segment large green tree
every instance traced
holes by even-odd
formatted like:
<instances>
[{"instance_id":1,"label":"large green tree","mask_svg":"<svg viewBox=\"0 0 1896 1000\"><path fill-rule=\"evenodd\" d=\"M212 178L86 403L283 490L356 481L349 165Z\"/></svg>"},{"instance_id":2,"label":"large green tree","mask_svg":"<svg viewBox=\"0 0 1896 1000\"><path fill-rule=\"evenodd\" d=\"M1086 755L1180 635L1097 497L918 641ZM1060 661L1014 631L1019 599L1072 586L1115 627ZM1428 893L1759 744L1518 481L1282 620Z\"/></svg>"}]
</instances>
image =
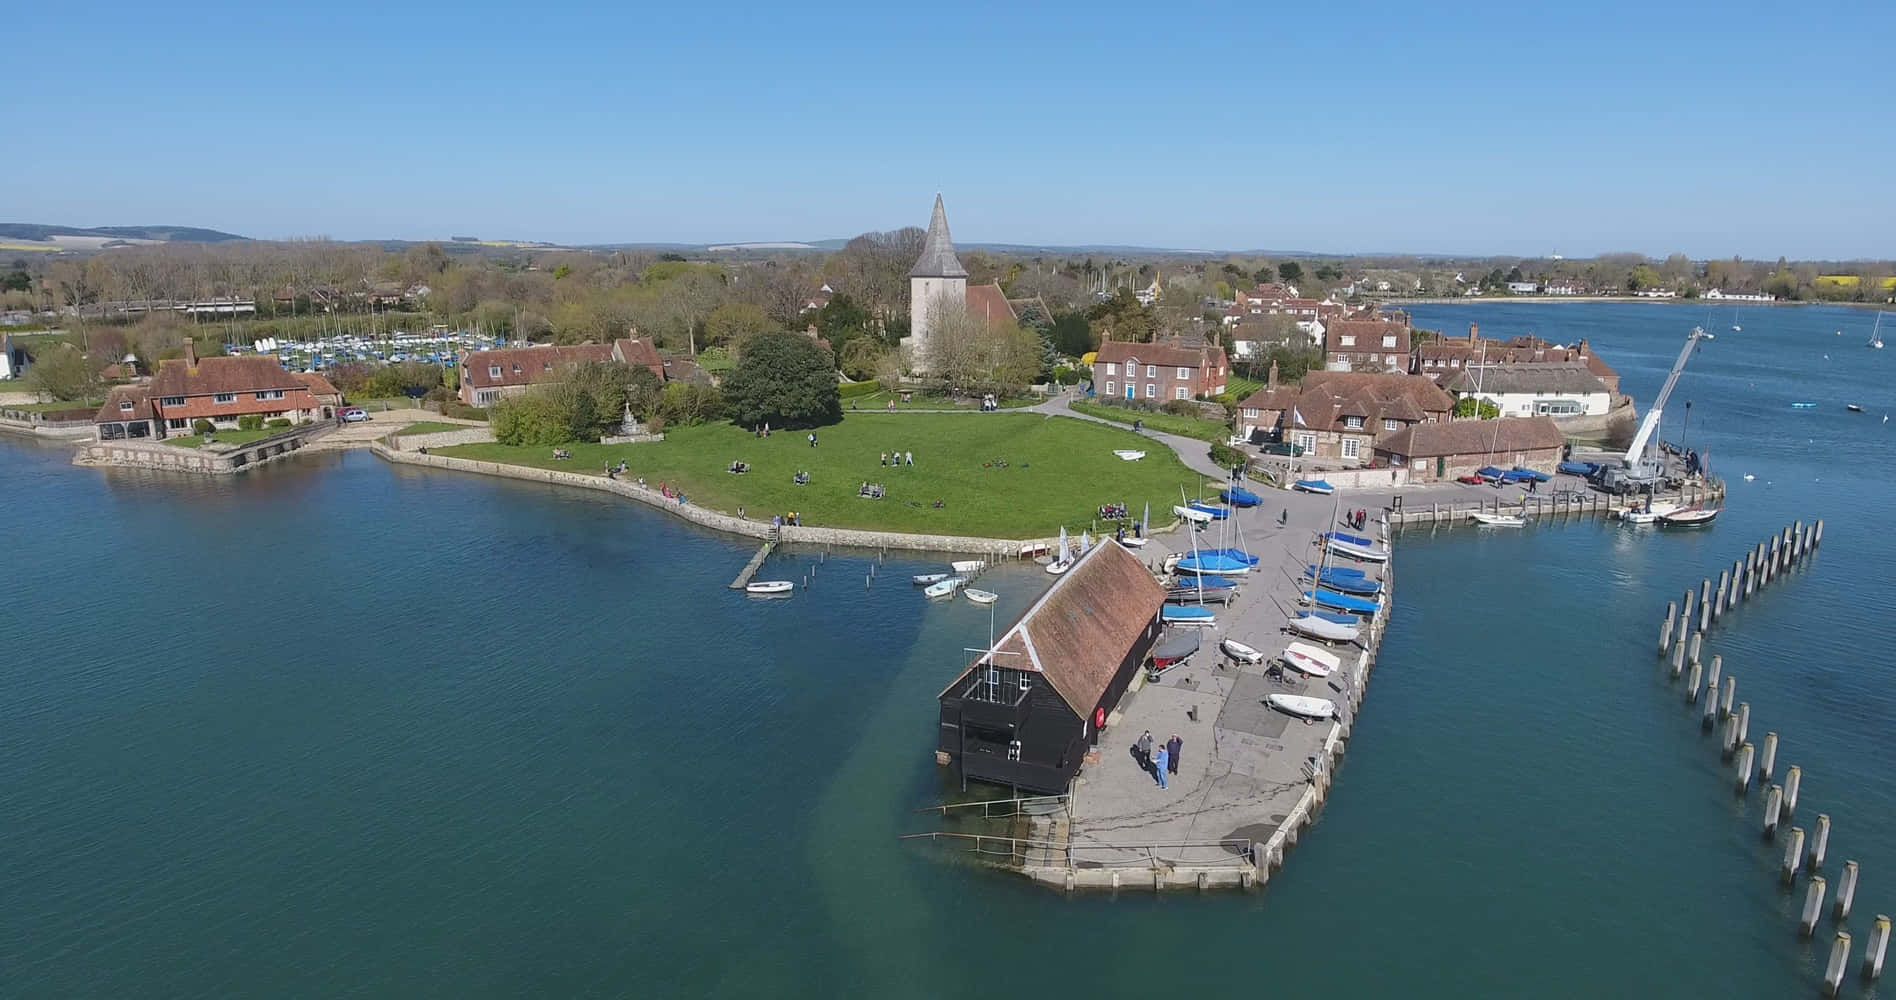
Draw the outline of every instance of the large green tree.
<instances>
[{"instance_id":1,"label":"large green tree","mask_svg":"<svg viewBox=\"0 0 1896 1000\"><path fill-rule=\"evenodd\" d=\"M742 357L724 383L724 398L733 420L745 428L767 422L778 427L804 427L833 422L842 416L834 364L830 353L808 337L787 333L767 333L754 336L744 346Z\"/></svg>"},{"instance_id":2,"label":"large green tree","mask_svg":"<svg viewBox=\"0 0 1896 1000\"><path fill-rule=\"evenodd\" d=\"M30 390L58 401L86 401L97 397L101 391L101 383L93 366L77 347L57 342L48 349L36 351L32 363L26 371L25 380Z\"/></svg>"}]
</instances>

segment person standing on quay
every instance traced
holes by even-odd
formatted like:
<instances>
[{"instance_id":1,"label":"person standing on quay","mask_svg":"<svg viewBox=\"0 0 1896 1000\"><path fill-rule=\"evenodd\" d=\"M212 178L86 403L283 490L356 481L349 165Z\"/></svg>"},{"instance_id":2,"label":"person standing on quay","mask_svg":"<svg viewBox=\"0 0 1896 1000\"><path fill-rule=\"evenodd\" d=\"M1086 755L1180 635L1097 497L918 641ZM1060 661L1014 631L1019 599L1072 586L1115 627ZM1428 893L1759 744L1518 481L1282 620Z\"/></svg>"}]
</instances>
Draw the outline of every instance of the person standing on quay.
<instances>
[{"instance_id":1,"label":"person standing on quay","mask_svg":"<svg viewBox=\"0 0 1896 1000\"><path fill-rule=\"evenodd\" d=\"M1161 746L1155 751L1153 759L1154 765L1153 771L1158 784L1161 789L1168 789L1167 776L1168 755L1165 748Z\"/></svg>"},{"instance_id":2,"label":"person standing on quay","mask_svg":"<svg viewBox=\"0 0 1896 1000\"><path fill-rule=\"evenodd\" d=\"M1138 739L1134 745L1142 768L1149 770L1152 766L1152 755L1154 744L1154 739L1148 729Z\"/></svg>"},{"instance_id":3,"label":"person standing on quay","mask_svg":"<svg viewBox=\"0 0 1896 1000\"><path fill-rule=\"evenodd\" d=\"M1178 773L1179 758L1182 747L1182 740L1175 732L1165 744L1167 767L1170 773L1174 775Z\"/></svg>"}]
</instances>

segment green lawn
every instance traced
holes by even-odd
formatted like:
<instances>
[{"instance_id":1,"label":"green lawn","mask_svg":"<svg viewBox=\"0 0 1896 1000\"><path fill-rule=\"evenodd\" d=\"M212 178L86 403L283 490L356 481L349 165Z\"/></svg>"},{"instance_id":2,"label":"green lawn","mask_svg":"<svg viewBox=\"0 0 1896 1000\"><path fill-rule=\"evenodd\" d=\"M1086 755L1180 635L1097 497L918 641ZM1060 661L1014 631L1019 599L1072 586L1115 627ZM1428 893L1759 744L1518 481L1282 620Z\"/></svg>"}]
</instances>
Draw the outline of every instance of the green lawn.
<instances>
[{"instance_id":1,"label":"green lawn","mask_svg":"<svg viewBox=\"0 0 1896 1000\"><path fill-rule=\"evenodd\" d=\"M345 405L359 407L370 413L380 412L390 410L412 409L421 408L419 401L406 397L394 397L390 398L346 399Z\"/></svg>"},{"instance_id":2,"label":"green lawn","mask_svg":"<svg viewBox=\"0 0 1896 1000\"><path fill-rule=\"evenodd\" d=\"M438 421L417 421L395 432L397 436L403 436L435 433L470 429L470 425L455 424Z\"/></svg>"},{"instance_id":3,"label":"green lawn","mask_svg":"<svg viewBox=\"0 0 1896 1000\"><path fill-rule=\"evenodd\" d=\"M103 398L90 401L74 401L39 403L12 403L0 404L0 410L11 410L40 413L85 409L96 412L103 403Z\"/></svg>"},{"instance_id":4,"label":"green lawn","mask_svg":"<svg viewBox=\"0 0 1896 1000\"><path fill-rule=\"evenodd\" d=\"M273 435L286 432L292 428L265 428L257 430L231 430L219 429L214 433L213 444L237 445L250 443ZM204 444L201 436L194 434L164 438L164 443L189 448L198 448Z\"/></svg>"},{"instance_id":5,"label":"green lawn","mask_svg":"<svg viewBox=\"0 0 1896 1000\"><path fill-rule=\"evenodd\" d=\"M1226 392L1234 402L1241 401L1263 388L1264 384L1261 380L1233 376L1227 377Z\"/></svg>"},{"instance_id":6,"label":"green lawn","mask_svg":"<svg viewBox=\"0 0 1896 1000\"><path fill-rule=\"evenodd\" d=\"M1164 413L1152 413L1121 407L1078 401L1069 404L1074 411L1129 425L1136 420L1142 421L1145 428L1171 434L1190 437L1214 443L1222 443L1231 435L1230 427L1221 422Z\"/></svg>"},{"instance_id":7,"label":"green lawn","mask_svg":"<svg viewBox=\"0 0 1896 1000\"><path fill-rule=\"evenodd\" d=\"M953 397L933 393L913 392L908 403L902 402L898 393L884 390L862 396L843 399L843 405L846 410L853 407L860 410L886 410L890 398L896 399L896 411L913 410L979 409L980 398ZM1011 409L1031 407L1043 401L1043 397L1032 396L1002 398L999 402L1001 409Z\"/></svg>"},{"instance_id":8,"label":"green lawn","mask_svg":"<svg viewBox=\"0 0 1896 1000\"><path fill-rule=\"evenodd\" d=\"M806 525L1003 537L1036 537L1056 533L1063 524L1075 533L1089 526L1100 504L1126 502L1135 517L1149 501L1155 525L1169 523L1182 486L1196 494L1200 480L1165 447L1125 431L1073 419L1029 414L915 414L898 417L864 412L817 431L820 446L811 449L803 431L778 431L765 440L725 423L668 430L663 442L625 445L571 444L572 460L554 461L551 448L474 444L433 450L435 454L592 474L624 458L630 478L644 477L654 489L664 482L683 488L693 504L733 514L741 504L752 519L799 510ZM914 453L916 465L893 468L879 466L879 455L897 447ZM858 488L865 481L885 485L884 500L859 499ZM1112 454L1125 447L1148 452L1144 460L1126 463ZM751 464L742 477L725 471L733 460ZM791 481L797 470L810 472L812 483L799 487Z\"/></svg>"}]
</instances>

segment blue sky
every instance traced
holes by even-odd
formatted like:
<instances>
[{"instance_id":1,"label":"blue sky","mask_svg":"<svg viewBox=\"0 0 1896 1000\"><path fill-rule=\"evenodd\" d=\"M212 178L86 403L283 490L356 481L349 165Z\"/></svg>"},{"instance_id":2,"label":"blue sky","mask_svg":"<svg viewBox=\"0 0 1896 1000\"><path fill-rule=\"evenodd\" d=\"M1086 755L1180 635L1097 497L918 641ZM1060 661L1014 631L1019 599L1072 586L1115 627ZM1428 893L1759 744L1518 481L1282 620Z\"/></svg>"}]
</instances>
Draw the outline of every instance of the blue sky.
<instances>
[{"instance_id":1,"label":"blue sky","mask_svg":"<svg viewBox=\"0 0 1896 1000\"><path fill-rule=\"evenodd\" d=\"M31 5L10 15L16 93L9 154L0 160L1 220L80 224L197 224L259 237L519 238L574 242L817 239L924 223L935 191L945 194L957 241L1212 248L1582 255L1605 251L1842 258L1896 256L1896 127L1890 58L1877 45L1896 30L1896 4L1801 8L1599 2L1543 11L1533 5L1339 4L1196 6L1081 4L674 5L464 4L402 7L341 0L291 11L257 5L141 4Z\"/></svg>"}]
</instances>

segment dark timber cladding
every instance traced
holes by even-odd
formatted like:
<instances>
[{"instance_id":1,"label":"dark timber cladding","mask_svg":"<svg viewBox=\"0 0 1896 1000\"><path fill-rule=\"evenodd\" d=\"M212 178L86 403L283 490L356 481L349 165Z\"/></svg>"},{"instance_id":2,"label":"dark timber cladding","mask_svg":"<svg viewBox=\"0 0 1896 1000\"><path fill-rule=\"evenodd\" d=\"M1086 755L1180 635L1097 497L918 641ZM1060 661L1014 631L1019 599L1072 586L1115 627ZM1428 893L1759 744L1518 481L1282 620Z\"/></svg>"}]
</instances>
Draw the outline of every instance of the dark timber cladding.
<instances>
[{"instance_id":1,"label":"dark timber cladding","mask_svg":"<svg viewBox=\"0 0 1896 1000\"><path fill-rule=\"evenodd\" d=\"M940 696L939 756L960 766L964 777L1041 793L1064 793L1098 734L1096 720L1115 708L1157 636L1165 592L1135 555L1115 542L1106 541L1087 553L998 638L991 653L981 654Z\"/></svg>"}]
</instances>

